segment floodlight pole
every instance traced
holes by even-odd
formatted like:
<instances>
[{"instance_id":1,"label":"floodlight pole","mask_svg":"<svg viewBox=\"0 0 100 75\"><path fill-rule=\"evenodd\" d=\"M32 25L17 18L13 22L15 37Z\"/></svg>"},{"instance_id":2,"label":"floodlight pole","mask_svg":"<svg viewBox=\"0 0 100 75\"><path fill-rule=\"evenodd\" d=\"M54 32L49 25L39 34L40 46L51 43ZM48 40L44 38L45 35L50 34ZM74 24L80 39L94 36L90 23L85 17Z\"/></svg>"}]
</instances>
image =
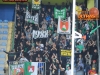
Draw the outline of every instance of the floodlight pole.
<instances>
[{"instance_id":1,"label":"floodlight pole","mask_svg":"<svg viewBox=\"0 0 100 75\"><path fill-rule=\"evenodd\" d=\"M98 75L100 75L100 57L99 53L100 53L99 40L99 29L97 29L97 41L98 53L98 58L99 56L98 61L98 66L99 64L98 71ZM95 5L97 9L98 7L98 0L95 0ZM98 20L96 20L97 25L98 27Z\"/></svg>"},{"instance_id":2,"label":"floodlight pole","mask_svg":"<svg viewBox=\"0 0 100 75\"><path fill-rule=\"evenodd\" d=\"M75 37L74 39L75 35L75 12L76 0L73 0L73 6L72 10L73 8L72 14L73 12L72 17L72 49L71 62L71 75L74 75L74 41Z\"/></svg>"}]
</instances>

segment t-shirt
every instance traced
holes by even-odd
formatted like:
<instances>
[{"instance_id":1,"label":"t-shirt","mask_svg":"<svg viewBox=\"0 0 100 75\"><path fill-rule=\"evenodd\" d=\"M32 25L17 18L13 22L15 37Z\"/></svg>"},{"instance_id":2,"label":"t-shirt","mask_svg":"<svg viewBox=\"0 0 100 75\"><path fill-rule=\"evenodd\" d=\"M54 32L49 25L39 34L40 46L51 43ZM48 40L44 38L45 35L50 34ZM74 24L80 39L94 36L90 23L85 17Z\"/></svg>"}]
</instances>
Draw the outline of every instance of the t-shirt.
<instances>
[{"instance_id":1,"label":"t-shirt","mask_svg":"<svg viewBox=\"0 0 100 75\"><path fill-rule=\"evenodd\" d=\"M68 75L71 75L71 70L67 70L64 72Z\"/></svg>"},{"instance_id":2,"label":"t-shirt","mask_svg":"<svg viewBox=\"0 0 100 75\"><path fill-rule=\"evenodd\" d=\"M79 51L81 51L85 48L84 47L83 45L78 45L75 47L79 49Z\"/></svg>"}]
</instances>

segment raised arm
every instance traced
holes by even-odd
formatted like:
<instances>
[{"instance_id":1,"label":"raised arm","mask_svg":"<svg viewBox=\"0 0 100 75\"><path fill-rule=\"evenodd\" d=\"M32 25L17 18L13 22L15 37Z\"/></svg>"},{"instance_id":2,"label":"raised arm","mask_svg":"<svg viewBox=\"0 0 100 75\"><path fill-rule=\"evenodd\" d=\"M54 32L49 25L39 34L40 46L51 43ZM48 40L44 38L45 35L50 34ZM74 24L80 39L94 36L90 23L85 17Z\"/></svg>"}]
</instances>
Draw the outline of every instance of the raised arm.
<instances>
[{"instance_id":1,"label":"raised arm","mask_svg":"<svg viewBox=\"0 0 100 75\"><path fill-rule=\"evenodd\" d=\"M4 52L7 54L9 54L9 52L3 51Z\"/></svg>"}]
</instances>

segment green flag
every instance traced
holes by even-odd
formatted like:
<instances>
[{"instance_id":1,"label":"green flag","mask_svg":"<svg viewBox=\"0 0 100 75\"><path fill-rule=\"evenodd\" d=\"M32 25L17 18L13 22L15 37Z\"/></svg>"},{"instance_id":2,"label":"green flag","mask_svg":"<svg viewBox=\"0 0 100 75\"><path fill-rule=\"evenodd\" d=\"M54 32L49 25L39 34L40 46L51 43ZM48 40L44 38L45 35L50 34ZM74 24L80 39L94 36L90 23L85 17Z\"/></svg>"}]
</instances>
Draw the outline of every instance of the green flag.
<instances>
[{"instance_id":1,"label":"green flag","mask_svg":"<svg viewBox=\"0 0 100 75\"><path fill-rule=\"evenodd\" d=\"M24 75L39 75L37 74L38 72L38 62L25 62L24 65Z\"/></svg>"},{"instance_id":2,"label":"green flag","mask_svg":"<svg viewBox=\"0 0 100 75\"><path fill-rule=\"evenodd\" d=\"M90 35L94 33L100 26L98 26L90 32Z\"/></svg>"},{"instance_id":3,"label":"green flag","mask_svg":"<svg viewBox=\"0 0 100 75\"><path fill-rule=\"evenodd\" d=\"M59 16L63 19L67 18L66 17L66 8L59 10L55 8L54 9L54 18L58 18Z\"/></svg>"}]
</instances>

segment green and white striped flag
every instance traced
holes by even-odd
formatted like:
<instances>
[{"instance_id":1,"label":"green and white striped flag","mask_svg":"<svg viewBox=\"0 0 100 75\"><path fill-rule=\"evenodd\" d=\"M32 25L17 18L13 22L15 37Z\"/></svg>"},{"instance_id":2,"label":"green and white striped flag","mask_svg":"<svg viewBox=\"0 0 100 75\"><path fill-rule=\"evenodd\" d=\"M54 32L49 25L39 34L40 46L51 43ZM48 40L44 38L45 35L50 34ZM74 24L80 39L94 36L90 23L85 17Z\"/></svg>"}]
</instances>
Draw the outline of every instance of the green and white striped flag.
<instances>
[{"instance_id":1,"label":"green and white striped flag","mask_svg":"<svg viewBox=\"0 0 100 75\"><path fill-rule=\"evenodd\" d=\"M24 67L24 75L38 75L38 62L25 62Z\"/></svg>"},{"instance_id":2,"label":"green and white striped flag","mask_svg":"<svg viewBox=\"0 0 100 75\"><path fill-rule=\"evenodd\" d=\"M55 8L54 9L54 18L58 19L58 17L61 17L61 19L65 19L66 17L66 8L64 8L60 10L59 10Z\"/></svg>"}]
</instances>

